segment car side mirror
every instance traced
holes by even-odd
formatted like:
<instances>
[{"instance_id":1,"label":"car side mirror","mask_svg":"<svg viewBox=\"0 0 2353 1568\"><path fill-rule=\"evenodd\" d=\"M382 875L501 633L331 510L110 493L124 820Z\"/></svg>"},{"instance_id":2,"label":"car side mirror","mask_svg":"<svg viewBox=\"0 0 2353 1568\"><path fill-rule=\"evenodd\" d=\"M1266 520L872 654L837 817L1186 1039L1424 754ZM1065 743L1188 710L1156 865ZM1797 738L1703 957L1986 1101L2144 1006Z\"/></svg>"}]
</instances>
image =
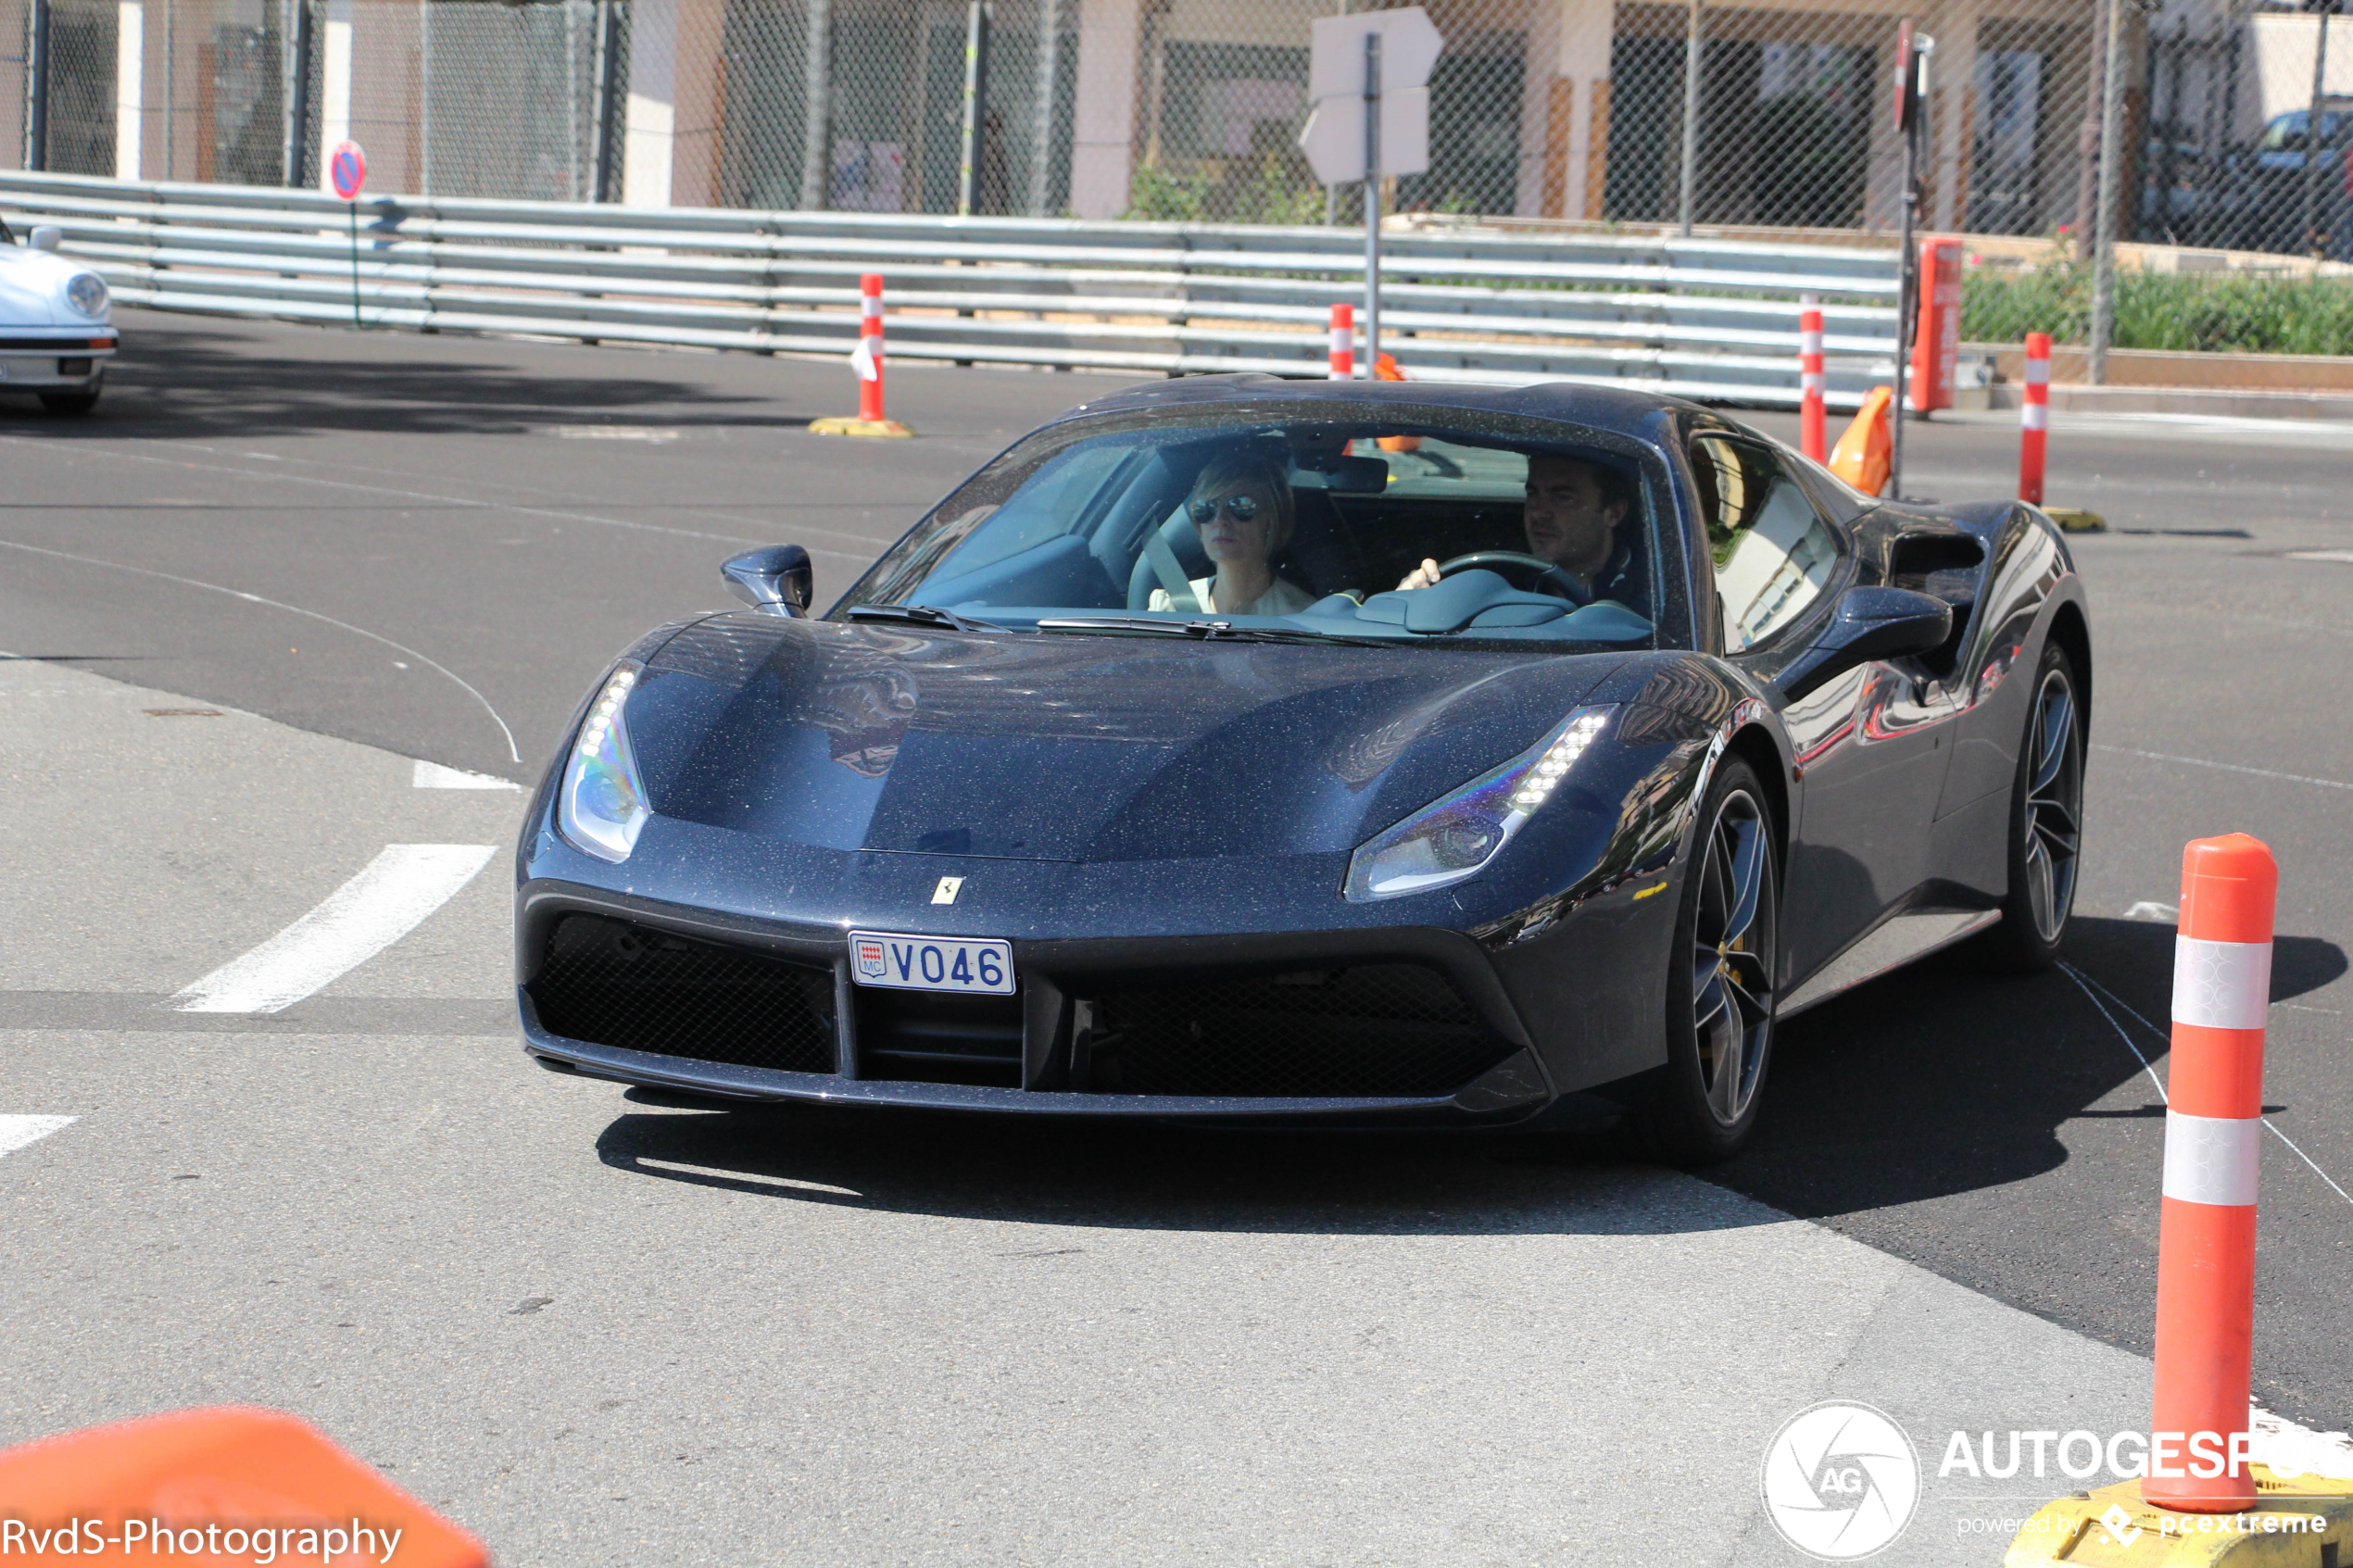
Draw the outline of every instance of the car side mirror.
<instances>
[{"instance_id":1,"label":"car side mirror","mask_svg":"<svg viewBox=\"0 0 2353 1568\"><path fill-rule=\"evenodd\" d=\"M786 616L805 616L813 596L813 569L806 549L795 545L780 545L746 552L724 561L720 569L732 596L757 609Z\"/></svg>"},{"instance_id":2,"label":"car side mirror","mask_svg":"<svg viewBox=\"0 0 2353 1568\"><path fill-rule=\"evenodd\" d=\"M1868 662L1929 652L1943 644L1952 630L1953 610L1944 601L1910 590L1880 586L1855 586L1839 596L1830 621L1813 645L1783 671L1777 683L1784 696L1793 699L1819 687L1834 677Z\"/></svg>"},{"instance_id":3,"label":"car side mirror","mask_svg":"<svg viewBox=\"0 0 2353 1568\"><path fill-rule=\"evenodd\" d=\"M61 246L63 236L62 227L52 224L31 226L28 233L28 245L34 250L48 252L57 252Z\"/></svg>"}]
</instances>

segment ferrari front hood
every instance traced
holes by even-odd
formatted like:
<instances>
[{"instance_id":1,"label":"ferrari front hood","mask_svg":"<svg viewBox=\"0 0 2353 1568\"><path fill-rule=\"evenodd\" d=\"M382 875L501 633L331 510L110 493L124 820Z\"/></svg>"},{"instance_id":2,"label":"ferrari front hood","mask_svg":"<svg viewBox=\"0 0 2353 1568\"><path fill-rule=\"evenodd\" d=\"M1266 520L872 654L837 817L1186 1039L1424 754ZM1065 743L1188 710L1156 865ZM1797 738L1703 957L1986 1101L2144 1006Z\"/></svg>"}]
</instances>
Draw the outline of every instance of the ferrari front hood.
<instances>
[{"instance_id":1,"label":"ferrari front hood","mask_svg":"<svg viewBox=\"0 0 2353 1568\"><path fill-rule=\"evenodd\" d=\"M656 813L771 839L842 849L1072 861L1104 861L1345 851L1405 814L1529 746L1624 659L1622 655L1197 642L1152 636L956 633L736 614L690 626L656 653L627 705L626 721Z\"/></svg>"}]
</instances>

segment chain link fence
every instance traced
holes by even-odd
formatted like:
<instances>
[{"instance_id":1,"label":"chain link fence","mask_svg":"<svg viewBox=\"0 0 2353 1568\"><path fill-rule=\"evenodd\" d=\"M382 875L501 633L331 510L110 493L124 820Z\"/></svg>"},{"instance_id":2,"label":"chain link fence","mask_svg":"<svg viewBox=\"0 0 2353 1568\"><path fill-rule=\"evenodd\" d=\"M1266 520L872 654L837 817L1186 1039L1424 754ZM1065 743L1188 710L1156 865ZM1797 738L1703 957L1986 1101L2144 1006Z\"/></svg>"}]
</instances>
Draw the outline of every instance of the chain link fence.
<instances>
[{"instance_id":1,"label":"chain link fence","mask_svg":"<svg viewBox=\"0 0 2353 1568\"><path fill-rule=\"evenodd\" d=\"M368 147L371 191L661 206L1315 224L1361 222L1360 192L1318 186L1300 151L1311 22L1345 0L0 0L0 166L152 179L315 187L324 149L348 137ZM1969 332L2011 339L2028 324L2066 323L2095 215L2107 0L1929 0L1908 15L1873 0L1426 0L1447 45L1430 80L1430 167L1389 184L1384 205L1423 228L1474 221L1850 242L1895 231L1903 201L1900 144L1888 113L1898 25L1906 19L1937 41L1919 217L1921 232L1970 236ZM2128 270L2297 282L2320 261L2353 262L2353 36L2345 19L2225 0L2119 0L2121 119L2115 204Z\"/></svg>"}]
</instances>

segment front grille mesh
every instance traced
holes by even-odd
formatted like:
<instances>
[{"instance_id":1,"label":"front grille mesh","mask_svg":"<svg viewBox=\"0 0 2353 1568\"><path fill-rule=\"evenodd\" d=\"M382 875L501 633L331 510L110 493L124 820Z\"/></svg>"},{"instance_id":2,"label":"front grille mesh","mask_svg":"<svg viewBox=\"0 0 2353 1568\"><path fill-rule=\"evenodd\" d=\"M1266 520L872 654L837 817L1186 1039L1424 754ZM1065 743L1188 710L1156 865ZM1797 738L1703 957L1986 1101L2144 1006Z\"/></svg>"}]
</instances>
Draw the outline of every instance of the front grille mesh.
<instances>
[{"instance_id":1,"label":"front grille mesh","mask_svg":"<svg viewBox=\"0 0 2353 1568\"><path fill-rule=\"evenodd\" d=\"M1453 1093L1510 1054L1513 1047L1481 1022L1441 975L1415 964L1378 964L1116 991L1096 996L1093 1031L1085 1047L1084 1086L1097 1092L1195 1096L1312 1097L1431 1097Z\"/></svg>"},{"instance_id":2,"label":"front grille mesh","mask_svg":"<svg viewBox=\"0 0 2353 1568\"><path fill-rule=\"evenodd\" d=\"M602 915L567 914L556 922L531 994L542 1024L555 1035L583 1042L721 1063L806 1073L835 1072L834 971L680 936Z\"/></svg>"}]
</instances>

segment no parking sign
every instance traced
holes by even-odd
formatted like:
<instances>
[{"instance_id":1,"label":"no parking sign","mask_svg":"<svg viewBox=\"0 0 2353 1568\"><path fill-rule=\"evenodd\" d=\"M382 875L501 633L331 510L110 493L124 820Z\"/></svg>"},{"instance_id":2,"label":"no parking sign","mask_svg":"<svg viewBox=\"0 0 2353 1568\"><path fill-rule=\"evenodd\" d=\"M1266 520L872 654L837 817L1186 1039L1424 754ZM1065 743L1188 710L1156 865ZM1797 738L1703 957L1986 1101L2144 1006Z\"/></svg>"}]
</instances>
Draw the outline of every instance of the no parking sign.
<instances>
[{"instance_id":1,"label":"no parking sign","mask_svg":"<svg viewBox=\"0 0 2353 1568\"><path fill-rule=\"evenodd\" d=\"M330 156L329 169L332 187L337 195L347 202L356 200L363 188L366 176L366 162L363 149L356 142L345 141L337 145Z\"/></svg>"}]
</instances>

